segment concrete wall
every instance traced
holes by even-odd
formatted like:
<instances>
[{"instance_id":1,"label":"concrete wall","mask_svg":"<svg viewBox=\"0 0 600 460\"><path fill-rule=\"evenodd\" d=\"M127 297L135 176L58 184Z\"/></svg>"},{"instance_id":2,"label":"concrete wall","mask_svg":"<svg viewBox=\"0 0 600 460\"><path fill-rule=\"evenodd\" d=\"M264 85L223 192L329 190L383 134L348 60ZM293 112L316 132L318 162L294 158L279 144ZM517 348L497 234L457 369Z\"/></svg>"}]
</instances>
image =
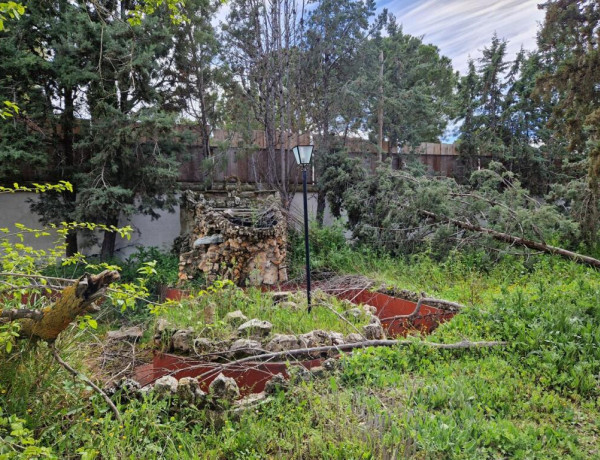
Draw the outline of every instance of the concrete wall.
<instances>
[{"instance_id":1,"label":"concrete wall","mask_svg":"<svg viewBox=\"0 0 600 460\"><path fill-rule=\"evenodd\" d=\"M180 233L181 228L179 206L177 206L174 213L163 211L158 212L162 217L153 221L149 216L141 215L134 215L130 220L123 220L119 222L120 226L132 225L133 231L130 241L117 236L116 249L118 257L126 258L136 251L136 246L158 247L165 251L170 250L174 240ZM12 231L16 231L14 224L19 223L31 228L42 228L38 216L30 211L28 201L37 198L35 193L16 193L14 194L0 194L0 228L8 228ZM290 211L296 227L302 228L303 216L303 206L302 193L297 193L293 198ZM56 236L36 238L27 235L24 243L38 249L46 249L53 246ZM309 219L315 219L317 202L315 193L309 193ZM79 247L81 251L88 255L94 255L99 253L100 247L96 245L88 248ZM334 221L327 206L325 216L325 223L329 224ZM14 237L10 240L17 241Z\"/></svg>"},{"instance_id":2,"label":"concrete wall","mask_svg":"<svg viewBox=\"0 0 600 460\"><path fill-rule=\"evenodd\" d=\"M12 194L0 194L0 228L8 228L10 233L20 231L13 226L16 222L24 225L28 228L39 229L43 227L38 218L40 217L30 211L28 200L36 200L36 193L16 193ZM23 243L36 249L46 249L54 246L53 242L57 240L58 235L54 234L49 237L45 237L35 238L32 234L24 233L25 237ZM11 242L19 242L17 238L8 236ZM0 236L4 235L4 231Z\"/></svg>"}]
</instances>

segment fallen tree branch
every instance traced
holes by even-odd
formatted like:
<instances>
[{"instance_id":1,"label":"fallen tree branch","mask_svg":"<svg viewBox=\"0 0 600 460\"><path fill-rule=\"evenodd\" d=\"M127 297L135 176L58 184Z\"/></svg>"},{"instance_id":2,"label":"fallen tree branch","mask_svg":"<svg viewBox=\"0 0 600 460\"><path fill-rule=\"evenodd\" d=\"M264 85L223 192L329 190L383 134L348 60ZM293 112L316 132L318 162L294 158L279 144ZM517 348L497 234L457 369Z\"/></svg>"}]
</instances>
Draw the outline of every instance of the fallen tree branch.
<instances>
[{"instance_id":1,"label":"fallen tree branch","mask_svg":"<svg viewBox=\"0 0 600 460\"><path fill-rule=\"evenodd\" d=\"M410 319L415 317L419 314L421 307L423 303L434 303L446 305L458 310L465 308L460 304L446 300L433 298L421 297L418 301L415 310L411 313L407 315L398 315L390 317L382 318L379 320L388 322L393 321L400 319Z\"/></svg>"},{"instance_id":2,"label":"fallen tree branch","mask_svg":"<svg viewBox=\"0 0 600 460\"><path fill-rule=\"evenodd\" d=\"M488 228L436 214L429 211L421 210L420 213L425 216L429 217L439 222L443 222L450 223L460 228L467 230L490 235L495 239L507 243L522 246L532 249L555 255L600 269L600 260L564 249L535 241L501 232Z\"/></svg>"},{"instance_id":3,"label":"fallen tree branch","mask_svg":"<svg viewBox=\"0 0 600 460\"><path fill-rule=\"evenodd\" d=\"M43 312L39 310L22 308L17 309L13 308L13 309L4 310L0 311L0 322L9 322L14 321L20 319L29 319L37 321L41 320L44 314Z\"/></svg>"},{"instance_id":4,"label":"fallen tree branch","mask_svg":"<svg viewBox=\"0 0 600 460\"><path fill-rule=\"evenodd\" d=\"M71 283L77 281L77 279L55 277L43 275L33 274L27 274L11 272L0 272L0 277L11 277L18 278L37 279L54 280L63 282L67 282Z\"/></svg>"},{"instance_id":5,"label":"fallen tree branch","mask_svg":"<svg viewBox=\"0 0 600 460\"><path fill-rule=\"evenodd\" d=\"M203 378L231 367L235 367L245 363L271 361L277 359L285 359L307 354L335 352L372 347L378 347L407 346L416 344L438 349L457 349L486 348L498 346L506 346L509 342L499 341L486 341L472 342L464 340L460 342L448 344L421 341L405 340L370 340L366 341L337 345L295 349L252 356L216 365L215 368L202 374L197 377L200 381ZM190 371L199 368L206 367L206 362L202 364L184 367L173 371L167 375L175 374L183 370Z\"/></svg>"},{"instance_id":6,"label":"fallen tree branch","mask_svg":"<svg viewBox=\"0 0 600 460\"><path fill-rule=\"evenodd\" d=\"M93 302L103 296L109 284L119 279L119 272L106 270L96 275L85 274L72 285L67 287L62 291L59 299L50 307L44 309L42 317L22 319L20 332L22 336L50 341L55 340L62 331L79 316L91 310Z\"/></svg>"},{"instance_id":7,"label":"fallen tree branch","mask_svg":"<svg viewBox=\"0 0 600 460\"><path fill-rule=\"evenodd\" d=\"M62 359L59 354L56 348L54 343L51 343L50 346L54 358L58 363L60 365L72 375L77 378L79 378L89 385L91 388L103 398L111 409L114 414L116 419L120 422L122 421L120 413L118 409L113 402L103 390L92 382L89 378L82 374L78 372Z\"/></svg>"}]
</instances>

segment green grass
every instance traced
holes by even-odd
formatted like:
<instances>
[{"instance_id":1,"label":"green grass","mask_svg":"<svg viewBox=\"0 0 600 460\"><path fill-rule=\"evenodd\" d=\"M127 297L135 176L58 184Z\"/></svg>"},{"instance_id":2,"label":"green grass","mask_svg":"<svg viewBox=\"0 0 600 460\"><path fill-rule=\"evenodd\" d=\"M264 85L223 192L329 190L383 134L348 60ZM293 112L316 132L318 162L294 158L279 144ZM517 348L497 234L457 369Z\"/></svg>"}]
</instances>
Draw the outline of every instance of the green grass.
<instances>
[{"instance_id":1,"label":"green grass","mask_svg":"<svg viewBox=\"0 0 600 460\"><path fill-rule=\"evenodd\" d=\"M191 409L176 413L164 403L148 399L123 405L124 425L115 422L103 402L52 364L42 346L0 367L0 408L24 418L44 446L50 447L59 458L80 458L82 451L105 458L245 458L328 458L348 459L383 458L454 459L539 458L600 458L600 273L551 256L528 261L506 259L493 265L476 256L457 255L438 263L426 255L408 260L380 257L368 252L339 248L333 251L316 253L315 266L350 273L362 273L383 282L464 303L469 307L425 339L445 343L461 340L506 340L509 346L482 350L435 350L416 343L407 347L366 349L345 358L340 373L317 381L294 385L287 395L279 394L271 402L241 414L229 412L219 415ZM279 314L264 294L251 290L244 294L232 290L202 301L216 302L216 322L228 311L240 308L248 317L256 316L271 321L280 332L302 333L312 327L304 312ZM85 369L87 363L83 343L92 342L88 333L78 331L70 343L63 342L63 356ZM169 313L172 320L190 324L204 307L191 305Z\"/></svg>"},{"instance_id":2,"label":"green grass","mask_svg":"<svg viewBox=\"0 0 600 460\"><path fill-rule=\"evenodd\" d=\"M339 318L348 309L357 306L346 302L340 301L335 297L326 295L318 291L314 293L313 307L310 314L307 313L306 296L302 293L295 293L290 297L297 308L284 308L274 303L270 294L266 294L255 288L242 289L227 287L215 293L209 293L191 300L185 300L177 305L170 306L159 316L178 328L193 327L197 334L212 338L228 338L235 332L223 321L227 313L239 310L249 319L256 318L268 321L273 325L273 333L298 335L317 329L330 330L347 334L353 332L369 322L368 316L364 314L348 323Z\"/></svg>"}]
</instances>

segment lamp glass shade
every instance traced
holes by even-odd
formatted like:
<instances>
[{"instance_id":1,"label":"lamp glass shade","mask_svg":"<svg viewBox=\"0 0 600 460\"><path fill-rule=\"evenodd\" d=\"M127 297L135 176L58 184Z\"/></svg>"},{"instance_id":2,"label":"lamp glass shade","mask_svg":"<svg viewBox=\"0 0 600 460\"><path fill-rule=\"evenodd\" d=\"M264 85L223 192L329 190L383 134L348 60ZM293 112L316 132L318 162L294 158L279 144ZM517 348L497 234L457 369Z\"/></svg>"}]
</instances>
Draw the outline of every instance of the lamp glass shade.
<instances>
[{"instance_id":1,"label":"lamp glass shade","mask_svg":"<svg viewBox=\"0 0 600 460\"><path fill-rule=\"evenodd\" d=\"M296 162L300 165L306 165L310 163L313 149L313 145L299 145L295 147L294 146L293 151Z\"/></svg>"}]
</instances>

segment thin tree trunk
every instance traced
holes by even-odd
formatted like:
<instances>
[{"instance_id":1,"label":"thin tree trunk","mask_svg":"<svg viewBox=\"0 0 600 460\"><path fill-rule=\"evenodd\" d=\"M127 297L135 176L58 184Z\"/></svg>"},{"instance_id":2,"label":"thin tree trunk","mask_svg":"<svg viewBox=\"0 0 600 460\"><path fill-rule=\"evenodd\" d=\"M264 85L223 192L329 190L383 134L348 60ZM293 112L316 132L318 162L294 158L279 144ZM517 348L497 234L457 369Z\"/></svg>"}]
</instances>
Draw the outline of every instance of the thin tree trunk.
<instances>
[{"instance_id":1,"label":"thin tree trunk","mask_svg":"<svg viewBox=\"0 0 600 460\"><path fill-rule=\"evenodd\" d=\"M588 245L593 246L598 244L597 238L599 222L600 218L599 214L600 192L600 145L597 144L592 150L589 155L590 159L588 174L588 186L589 192L586 198L585 208L585 216L582 223L583 232Z\"/></svg>"},{"instance_id":2,"label":"thin tree trunk","mask_svg":"<svg viewBox=\"0 0 600 460\"><path fill-rule=\"evenodd\" d=\"M326 206L326 197L325 193L321 192L319 192L317 196L317 204L316 217L319 227L322 227L324 223L324 218Z\"/></svg>"},{"instance_id":3,"label":"thin tree trunk","mask_svg":"<svg viewBox=\"0 0 600 460\"><path fill-rule=\"evenodd\" d=\"M379 149L378 155L380 163L383 161L383 101L384 94L383 83L384 61L384 57L383 50L380 50L379 61L380 66L379 73L380 82L379 91L378 123L378 133Z\"/></svg>"},{"instance_id":4,"label":"thin tree trunk","mask_svg":"<svg viewBox=\"0 0 600 460\"><path fill-rule=\"evenodd\" d=\"M326 195L322 189L322 182L320 179L324 171L325 158L321 158L320 161L322 166L319 169L320 175L317 182L318 187L317 200L316 220L319 227L322 227L324 223L324 218L326 206ZM322 131L321 145L319 150L322 156L325 157L329 155L329 126L328 119L329 115L326 109Z\"/></svg>"},{"instance_id":5,"label":"thin tree trunk","mask_svg":"<svg viewBox=\"0 0 600 460\"><path fill-rule=\"evenodd\" d=\"M74 124L75 120L74 109L74 101L73 88L69 87L63 88L65 108L62 115L63 141L63 147L64 163L65 167L62 172L62 179L69 180L72 176L75 162L74 143ZM74 229L66 234L66 256L70 257L78 252L77 233ZM75 208L76 204L76 189L72 192L67 191L63 193L63 199L66 204Z\"/></svg>"},{"instance_id":6,"label":"thin tree trunk","mask_svg":"<svg viewBox=\"0 0 600 460\"><path fill-rule=\"evenodd\" d=\"M113 231L105 231L104 233L100 256L102 260L106 260L110 258L114 255L116 245L116 241L117 233ZM118 225L118 218L109 218L107 225L117 227Z\"/></svg>"}]
</instances>

